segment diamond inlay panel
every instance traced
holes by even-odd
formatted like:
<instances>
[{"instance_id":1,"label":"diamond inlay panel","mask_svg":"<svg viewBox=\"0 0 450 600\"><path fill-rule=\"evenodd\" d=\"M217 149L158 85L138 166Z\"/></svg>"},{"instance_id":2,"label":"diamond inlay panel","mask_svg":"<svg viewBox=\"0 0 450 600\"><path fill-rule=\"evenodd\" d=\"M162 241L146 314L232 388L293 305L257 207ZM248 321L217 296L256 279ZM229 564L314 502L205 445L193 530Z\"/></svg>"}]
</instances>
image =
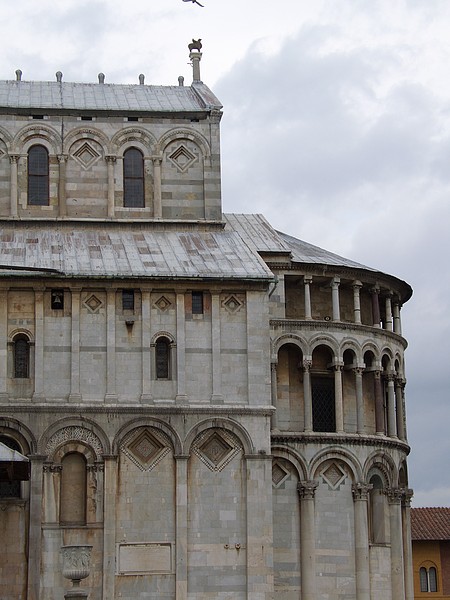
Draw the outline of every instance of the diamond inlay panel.
<instances>
[{"instance_id":1,"label":"diamond inlay panel","mask_svg":"<svg viewBox=\"0 0 450 600\"><path fill-rule=\"evenodd\" d=\"M90 312L94 313L98 312L98 311L102 305L102 301L96 296L92 294L84 301L84 305L90 310Z\"/></svg>"},{"instance_id":2,"label":"diamond inlay panel","mask_svg":"<svg viewBox=\"0 0 450 600\"><path fill-rule=\"evenodd\" d=\"M195 163L197 159L195 155L190 152L184 145L181 145L168 157L180 172L185 172Z\"/></svg>"},{"instance_id":3,"label":"diamond inlay panel","mask_svg":"<svg viewBox=\"0 0 450 600\"><path fill-rule=\"evenodd\" d=\"M139 431L130 438L122 447L122 452L143 471L149 471L171 450L167 444L166 440L160 439L158 435L149 429L145 429Z\"/></svg>"},{"instance_id":4,"label":"diamond inlay panel","mask_svg":"<svg viewBox=\"0 0 450 600\"><path fill-rule=\"evenodd\" d=\"M194 453L213 471L220 471L239 453L240 448L229 434L223 431L212 431L200 436L193 448Z\"/></svg>"},{"instance_id":5,"label":"diamond inlay panel","mask_svg":"<svg viewBox=\"0 0 450 600\"><path fill-rule=\"evenodd\" d=\"M331 463L322 474L324 481L334 490L338 488L342 484L345 479L346 475L344 471L335 463Z\"/></svg>"},{"instance_id":6,"label":"diamond inlay panel","mask_svg":"<svg viewBox=\"0 0 450 600\"><path fill-rule=\"evenodd\" d=\"M154 304L154 306L158 308L159 310L163 312L167 311L170 307L172 303L165 296L161 296Z\"/></svg>"},{"instance_id":7,"label":"diamond inlay panel","mask_svg":"<svg viewBox=\"0 0 450 600\"><path fill-rule=\"evenodd\" d=\"M277 487L281 486L284 481L289 477L289 472L282 467L278 462L275 462L272 467L272 478L273 486L277 488Z\"/></svg>"},{"instance_id":8,"label":"diamond inlay panel","mask_svg":"<svg viewBox=\"0 0 450 600\"><path fill-rule=\"evenodd\" d=\"M100 154L87 142L86 142L72 154L73 158L86 170L90 168L100 158Z\"/></svg>"}]
</instances>

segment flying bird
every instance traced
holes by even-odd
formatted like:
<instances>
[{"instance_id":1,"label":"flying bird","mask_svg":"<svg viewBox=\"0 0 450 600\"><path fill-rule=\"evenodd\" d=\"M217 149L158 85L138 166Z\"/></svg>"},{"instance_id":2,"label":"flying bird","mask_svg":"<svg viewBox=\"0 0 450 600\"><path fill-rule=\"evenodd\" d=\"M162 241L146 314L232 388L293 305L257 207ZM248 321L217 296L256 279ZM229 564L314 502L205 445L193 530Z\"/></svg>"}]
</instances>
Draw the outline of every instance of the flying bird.
<instances>
[{"instance_id":1,"label":"flying bird","mask_svg":"<svg viewBox=\"0 0 450 600\"><path fill-rule=\"evenodd\" d=\"M201 3L197 1L199 0L183 0L183 2L191 2L200 6L200 7L204 7L204 5L200 4Z\"/></svg>"}]
</instances>

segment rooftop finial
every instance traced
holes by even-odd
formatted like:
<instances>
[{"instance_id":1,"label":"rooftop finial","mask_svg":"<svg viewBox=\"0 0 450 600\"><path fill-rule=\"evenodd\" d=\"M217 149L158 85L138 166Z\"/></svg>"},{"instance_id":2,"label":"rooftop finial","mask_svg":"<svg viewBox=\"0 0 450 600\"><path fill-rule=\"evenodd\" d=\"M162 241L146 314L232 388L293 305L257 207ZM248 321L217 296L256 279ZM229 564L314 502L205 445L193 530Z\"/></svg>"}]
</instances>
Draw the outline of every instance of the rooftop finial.
<instances>
[{"instance_id":1,"label":"rooftop finial","mask_svg":"<svg viewBox=\"0 0 450 600\"><path fill-rule=\"evenodd\" d=\"M184 86L184 78L183 76L179 76L178 78L178 82L179 86Z\"/></svg>"},{"instance_id":2,"label":"rooftop finial","mask_svg":"<svg viewBox=\"0 0 450 600\"><path fill-rule=\"evenodd\" d=\"M199 38L198 40L192 39L192 42L188 44L188 47L190 52L189 57L191 61L193 68L193 82L201 83L200 72L200 62L202 55L201 51L202 47L201 39Z\"/></svg>"},{"instance_id":3,"label":"rooftop finial","mask_svg":"<svg viewBox=\"0 0 450 600\"><path fill-rule=\"evenodd\" d=\"M145 77L145 75L141 73L140 75L139 73L139 83L140 85L144 85Z\"/></svg>"},{"instance_id":4,"label":"rooftop finial","mask_svg":"<svg viewBox=\"0 0 450 600\"><path fill-rule=\"evenodd\" d=\"M61 71L57 71L56 74L56 81L59 83L63 82L62 81L63 73Z\"/></svg>"},{"instance_id":5,"label":"rooftop finial","mask_svg":"<svg viewBox=\"0 0 450 600\"><path fill-rule=\"evenodd\" d=\"M105 75L104 73L100 73L99 72L98 77L99 84L104 84L105 80Z\"/></svg>"},{"instance_id":6,"label":"rooftop finial","mask_svg":"<svg viewBox=\"0 0 450 600\"><path fill-rule=\"evenodd\" d=\"M22 71L19 69L18 68L15 72L16 77L16 81L21 81L22 77Z\"/></svg>"}]
</instances>

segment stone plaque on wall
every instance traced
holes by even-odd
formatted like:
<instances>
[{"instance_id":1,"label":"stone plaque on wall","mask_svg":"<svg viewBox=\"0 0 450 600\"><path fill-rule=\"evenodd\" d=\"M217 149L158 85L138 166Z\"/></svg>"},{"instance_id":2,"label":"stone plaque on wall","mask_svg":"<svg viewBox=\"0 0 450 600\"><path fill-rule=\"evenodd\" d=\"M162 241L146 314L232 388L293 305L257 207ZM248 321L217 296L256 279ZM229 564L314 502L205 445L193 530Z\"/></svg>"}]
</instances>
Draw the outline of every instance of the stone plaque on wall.
<instances>
[{"instance_id":1,"label":"stone plaque on wall","mask_svg":"<svg viewBox=\"0 0 450 600\"><path fill-rule=\"evenodd\" d=\"M117 565L118 573L122 575L149 574L154 573L172 573L172 545L169 543L136 543L134 544L118 544L117 557Z\"/></svg>"}]
</instances>

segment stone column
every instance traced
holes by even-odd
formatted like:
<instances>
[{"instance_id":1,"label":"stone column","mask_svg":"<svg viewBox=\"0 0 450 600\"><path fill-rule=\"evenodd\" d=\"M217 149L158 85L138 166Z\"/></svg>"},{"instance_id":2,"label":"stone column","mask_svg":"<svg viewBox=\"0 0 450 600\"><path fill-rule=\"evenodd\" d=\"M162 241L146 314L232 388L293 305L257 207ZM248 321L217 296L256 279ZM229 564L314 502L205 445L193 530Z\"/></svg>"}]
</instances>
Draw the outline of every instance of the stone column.
<instances>
[{"instance_id":1,"label":"stone column","mask_svg":"<svg viewBox=\"0 0 450 600\"><path fill-rule=\"evenodd\" d=\"M115 172L116 155L106 155L105 158L107 163L108 183L108 197L107 216L112 219L115 215L115 177L114 170Z\"/></svg>"},{"instance_id":2,"label":"stone column","mask_svg":"<svg viewBox=\"0 0 450 600\"><path fill-rule=\"evenodd\" d=\"M27 600L40 600L40 586L42 542L41 535L42 501L43 479L43 463L46 457L41 455L30 455L29 458L31 464L29 510L29 525L28 548L30 549L28 559Z\"/></svg>"},{"instance_id":3,"label":"stone column","mask_svg":"<svg viewBox=\"0 0 450 600\"><path fill-rule=\"evenodd\" d=\"M272 522L273 518L272 497L271 487L272 483L272 456L265 454L245 455L246 467L247 537L246 542L247 564L247 600L259 600L271 598L273 593L273 554L272 549L273 531ZM264 427L263 422L260 427Z\"/></svg>"},{"instance_id":4,"label":"stone column","mask_svg":"<svg viewBox=\"0 0 450 600\"><path fill-rule=\"evenodd\" d=\"M402 497L402 507L403 543L404 562L405 576L405 600L414 600L413 571L412 546L411 543L411 518L410 514L411 508L411 501L413 494L413 489L404 489Z\"/></svg>"},{"instance_id":5,"label":"stone column","mask_svg":"<svg viewBox=\"0 0 450 600\"><path fill-rule=\"evenodd\" d=\"M354 312L354 323L361 324L361 318L360 297L360 291L362 287L362 283L358 280L355 280L352 286L353 290Z\"/></svg>"},{"instance_id":6,"label":"stone column","mask_svg":"<svg viewBox=\"0 0 450 600\"><path fill-rule=\"evenodd\" d=\"M315 491L318 486L318 482L314 480L301 481L298 485L298 490L300 498L300 528L301 568L301 600L316 600L316 572L315 539L315 510L314 501Z\"/></svg>"},{"instance_id":7,"label":"stone column","mask_svg":"<svg viewBox=\"0 0 450 600\"><path fill-rule=\"evenodd\" d=\"M376 286L371 289L372 309L372 319L374 327L380 327L380 319L379 296L379 288Z\"/></svg>"},{"instance_id":8,"label":"stone column","mask_svg":"<svg viewBox=\"0 0 450 600\"><path fill-rule=\"evenodd\" d=\"M407 439L406 432L406 427L404 399L404 390L406 382L403 378L397 377L395 381L396 414L397 424L397 434L399 438L404 441L408 440Z\"/></svg>"},{"instance_id":9,"label":"stone column","mask_svg":"<svg viewBox=\"0 0 450 600\"><path fill-rule=\"evenodd\" d=\"M334 277L331 283L332 293L332 315L333 321L340 321L340 304L339 293L340 277Z\"/></svg>"},{"instance_id":10,"label":"stone column","mask_svg":"<svg viewBox=\"0 0 450 600\"><path fill-rule=\"evenodd\" d=\"M44 398L44 290L42 288L34 290L35 314L35 355L34 378L34 386L33 401L42 401Z\"/></svg>"},{"instance_id":11,"label":"stone column","mask_svg":"<svg viewBox=\"0 0 450 600\"><path fill-rule=\"evenodd\" d=\"M403 548L403 534L401 508L401 502L403 491L399 488L391 488L386 491L388 499L390 512L390 532L391 554L391 576L392 598L396 600L404 600L405 596L404 573Z\"/></svg>"},{"instance_id":12,"label":"stone column","mask_svg":"<svg viewBox=\"0 0 450 600\"><path fill-rule=\"evenodd\" d=\"M352 370L355 376L356 405L357 415L357 433L362 434L364 433L365 423L365 413L363 392L363 388L362 379L364 368L362 367L357 367Z\"/></svg>"},{"instance_id":13,"label":"stone column","mask_svg":"<svg viewBox=\"0 0 450 600\"><path fill-rule=\"evenodd\" d=\"M141 288L142 316L142 385L141 402L146 403L153 403L152 388L152 363L151 340L151 288Z\"/></svg>"},{"instance_id":14,"label":"stone column","mask_svg":"<svg viewBox=\"0 0 450 600\"><path fill-rule=\"evenodd\" d=\"M311 381L311 375L312 359L303 359L303 380L304 402L304 429L307 433L313 431L313 421L312 404Z\"/></svg>"},{"instance_id":15,"label":"stone column","mask_svg":"<svg viewBox=\"0 0 450 600\"><path fill-rule=\"evenodd\" d=\"M107 289L106 296L107 296L106 303L106 331L107 351L106 382L106 389L105 402L116 402L118 401L116 386L116 289Z\"/></svg>"},{"instance_id":16,"label":"stone column","mask_svg":"<svg viewBox=\"0 0 450 600\"><path fill-rule=\"evenodd\" d=\"M10 166L10 217L17 217L18 213L18 163L20 156L19 154L9 154Z\"/></svg>"},{"instance_id":17,"label":"stone column","mask_svg":"<svg viewBox=\"0 0 450 600\"><path fill-rule=\"evenodd\" d=\"M311 292L310 288L312 281L312 276L305 275L303 279L304 281L304 292L305 314L305 320L312 320L311 297Z\"/></svg>"},{"instance_id":18,"label":"stone column","mask_svg":"<svg viewBox=\"0 0 450 600\"><path fill-rule=\"evenodd\" d=\"M154 218L162 218L162 206L161 175L161 171L162 157L158 156L153 156L152 159L153 163L154 183Z\"/></svg>"},{"instance_id":19,"label":"stone column","mask_svg":"<svg viewBox=\"0 0 450 600\"><path fill-rule=\"evenodd\" d=\"M273 429L277 428L277 404L278 400L277 395L277 362L271 362L271 399L272 405L276 408L271 417L271 428Z\"/></svg>"},{"instance_id":20,"label":"stone column","mask_svg":"<svg viewBox=\"0 0 450 600\"><path fill-rule=\"evenodd\" d=\"M188 538L188 492L187 465L189 456L180 455L175 457L176 461L176 596L176 600L187 600L187 560Z\"/></svg>"},{"instance_id":21,"label":"stone column","mask_svg":"<svg viewBox=\"0 0 450 600\"><path fill-rule=\"evenodd\" d=\"M8 400L7 385L8 375L7 371L8 355L8 289L0 289L0 402Z\"/></svg>"},{"instance_id":22,"label":"stone column","mask_svg":"<svg viewBox=\"0 0 450 600\"><path fill-rule=\"evenodd\" d=\"M115 455L104 455L104 503L103 552L103 587L102 600L110 600L115 597L115 569L116 547L116 507L117 493L118 471L118 457Z\"/></svg>"},{"instance_id":23,"label":"stone column","mask_svg":"<svg viewBox=\"0 0 450 600\"><path fill-rule=\"evenodd\" d=\"M186 371L185 340L185 291L176 293L176 303L177 339L177 343L176 347L177 353L177 392L176 401L180 403L185 403L187 399L186 391L185 387L186 383Z\"/></svg>"},{"instance_id":24,"label":"stone column","mask_svg":"<svg viewBox=\"0 0 450 600\"><path fill-rule=\"evenodd\" d=\"M395 377L393 373L388 373L385 378L387 383L387 392L388 414L388 437L397 437L396 423L395 404L395 398L394 379Z\"/></svg>"},{"instance_id":25,"label":"stone column","mask_svg":"<svg viewBox=\"0 0 450 600\"><path fill-rule=\"evenodd\" d=\"M356 595L357 600L370 600L370 571L369 548L368 519L368 500L369 492L373 485L362 482L352 485L352 490L354 502L354 524L355 546Z\"/></svg>"},{"instance_id":26,"label":"stone column","mask_svg":"<svg viewBox=\"0 0 450 600\"><path fill-rule=\"evenodd\" d=\"M71 293L71 348L71 388L69 396L69 401L76 402L81 402L80 379L80 332L81 288L72 288Z\"/></svg>"},{"instance_id":27,"label":"stone column","mask_svg":"<svg viewBox=\"0 0 450 600\"><path fill-rule=\"evenodd\" d=\"M62 154L58 155L59 169L58 195L59 205L59 216L63 217L67 215L66 192L66 167L67 155Z\"/></svg>"},{"instance_id":28,"label":"stone column","mask_svg":"<svg viewBox=\"0 0 450 600\"><path fill-rule=\"evenodd\" d=\"M221 331L220 308L220 294L216 292L211 294L211 326L212 348L212 393L211 402L214 404L219 404L223 403L222 388L222 372L221 349Z\"/></svg>"},{"instance_id":29,"label":"stone column","mask_svg":"<svg viewBox=\"0 0 450 600\"><path fill-rule=\"evenodd\" d=\"M343 433L344 431L343 399L342 376L343 364L335 364L334 367L335 391L335 407L336 429L336 433Z\"/></svg>"},{"instance_id":30,"label":"stone column","mask_svg":"<svg viewBox=\"0 0 450 600\"><path fill-rule=\"evenodd\" d=\"M386 330L391 331L393 331L393 324L392 303L391 301L392 297L392 292L388 292L385 299L385 304L386 320L385 324Z\"/></svg>"},{"instance_id":31,"label":"stone column","mask_svg":"<svg viewBox=\"0 0 450 600\"><path fill-rule=\"evenodd\" d=\"M400 303L399 301L396 297L393 302L393 322L394 332L400 335L402 335L401 321L400 314Z\"/></svg>"},{"instance_id":32,"label":"stone column","mask_svg":"<svg viewBox=\"0 0 450 600\"><path fill-rule=\"evenodd\" d=\"M374 371L374 377L375 399L375 411L376 433L378 435L384 435L385 433L384 405L381 377L381 372L377 370L378 371Z\"/></svg>"}]
</instances>

